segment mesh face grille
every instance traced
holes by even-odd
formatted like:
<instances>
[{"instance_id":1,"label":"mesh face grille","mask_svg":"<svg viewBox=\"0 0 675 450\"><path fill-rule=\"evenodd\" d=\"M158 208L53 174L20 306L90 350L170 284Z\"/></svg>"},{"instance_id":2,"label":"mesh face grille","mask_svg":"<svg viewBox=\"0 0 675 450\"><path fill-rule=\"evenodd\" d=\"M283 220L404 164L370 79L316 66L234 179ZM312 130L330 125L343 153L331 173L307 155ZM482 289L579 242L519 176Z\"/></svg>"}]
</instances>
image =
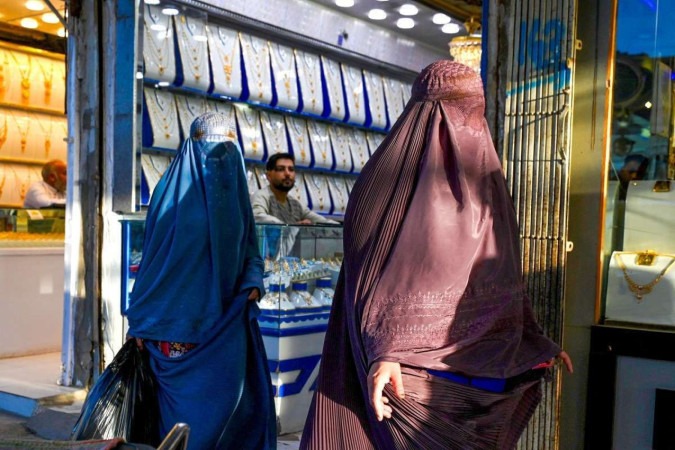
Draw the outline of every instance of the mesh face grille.
<instances>
[{"instance_id":1,"label":"mesh face grille","mask_svg":"<svg viewBox=\"0 0 675 450\"><path fill-rule=\"evenodd\" d=\"M199 141L214 142L222 142L228 140L228 136L232 136L235 131L235 124L224 115L216 112L208 112L196 118L193 122L190 129L190 137L195 140Z\"/></svg>"}]
</instances>

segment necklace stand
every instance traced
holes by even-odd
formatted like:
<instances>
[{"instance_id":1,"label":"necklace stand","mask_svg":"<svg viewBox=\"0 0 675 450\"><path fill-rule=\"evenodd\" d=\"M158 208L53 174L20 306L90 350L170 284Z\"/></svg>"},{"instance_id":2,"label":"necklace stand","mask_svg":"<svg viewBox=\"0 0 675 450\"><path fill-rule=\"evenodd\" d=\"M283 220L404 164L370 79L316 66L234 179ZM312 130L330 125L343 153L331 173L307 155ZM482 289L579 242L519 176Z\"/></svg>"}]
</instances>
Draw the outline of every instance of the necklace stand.
<instances>
[{"instance_id":1,"label":"necklace stand","mask_svg":"<svg viewBox=\"0 0 675 450\"><path fill-rule=\"evenodd\" d=\"M224 27L209 25L207 29L208 44L210 50L209 55L212 69L212 73L214 86L213 93L228 96L233 98L237 98L241 97L243 90L243 84L241 66L241 50L239 36L238 32Z\"/></svg>"},{"instance_id":2,"label":"necklace stand","mask_svg":"<svg viewBox=\"0 0 675 450\"><path fill-rule=\"evenodd\" d=\"M329 126L329 134L335 157L335 170L345 172L351 172L353 169L353 163L350 151L348 134L347 133L347 129L341 126Z\"/></svg>"},{"instance_id":3,"label":"necklace stand","mask_svg":"<svg viewBox=\"0 0 675 450\"><path fill-rule=\"evenodd\" d=\"M328 127L325 123L313 121L307 121L308 131L310 139L312 156L314 163L313 167L332 170L334 165L334 160Z\"/></svg>"},{"instance_id":4,"label":"necklace stand","mask_svg":"<svg viewBox=\"0 0 675 450\"><path fill-rule=\"evenodd\" d=\"M301 172L296 172L296 179L294 188L289 191L289 196L297 200L305 207L309 207L309 203L306 184L305 175Z\"/></svg>"},{"instance_id":5,"label":"necklace stand","mask_svg":"<svg viewBox=\"0 0 675 450\"><path fill-rule=\"evenodd\" d=\"M170 83L174 83L176 76L176 59L175 50L173 42L173 30L171 16L165 15L161 13L161 7L150 5L146 5L144 17L144 30L143 49L145 77L153 80L166 81Z\"/></svg>"},{"instance_id":6,"label":"necklace stand","mask_svg":"<svg viewBox=\"0 0 675 450\"><path fill-rule=\"evenodd\" d=\"M302 100L302 106L297 111L309 114L320 116L323 112L324 108L323 95L323 85L320 67L321 65L319 56L298 50L295 51L297 66L297 71L300 90L300 96Z\"/></svg>"},{"instance_id":7,"label":"necklace stand","mask_svg":"<svg viewBox=\"0 0 675 450\"><path fill-rule=\"evenodd\" d=\"M386 108L384 98L384 83L381 75L364 70L363 73L364 74L365 86L368 98L368 119L364 125L385 130L388 128L388 124Z\"/></svg>"},{"instance_id":8,"label":"necklace stand","mask_svg":"<svg viewBox=\"0 0 675 450\"><path fill-rule=\"evenodd\" d=\"M151 142L149 143L151 147L177 150L180 145L180 139L178 119L178 115L173 95L169 92L146 87L144 90L144 105L149 117L151 132Z\"/></svg>"},{"instance_id":9,"label":"necklace stand","mask_svg":"<svg viewBox=\"0 0 675 450\"><path fill-rule=\"evenodd\" d=\"M364 86L363 77L361 69L342 64L342 78L344 82L344 90L347 103L347 110L346 121L352 124L360 125L364 125L366 121L366 107Z\"/></svg>"},{"instance_id":10,"label":"necklace stand","mask_svg":"<svg viewBox=\"0 0 675 450\"><path fill-rule=\"evenodd\" d=\"M607 300L605 316L606 321L648 324L667 326L675 326L675 303L673 299L673 285L675 285L675 270L673 270L675 256L666 254L654 254L652 264L648 265L640 264L639 252L614 252L611 257L607 280Z\"/></svg>"},{"instance_id":11,"label":"necklace stand","mask_svg":"<svg viewBox=\"0 0 675 450\"><path fill-rule=\"evenodd\" d=\"M369 154L371 157L384 140L385 136L384 134L373 132L366 132L366 140Z\"/></svg>"},{"instance_id":12,"label":"necklace stand","mask_svg":"<svg viewBox=\"0 0 675 450\"><path fill-rule=\"evenodd\" d=\"M333 118L344 122L346 115L346 110L344 96L344 90L340 63L339 63L323 56L321 58L324 77L325 79L325 87L324 98L328 98L328 103L324 105L324 109L323 116Z\"/></svg>"},{"instance_id":13,"label":"necklace stand","mask_svg":"<svg viewBox=\"0 0 675 450\"><path fill-rule=\"evenodd\" d=\"M153 191L171 162L171 158L164 156L143 154L141 157L141 163L143 174L145 177L148 187L150 195L152 195Z\"/></svg>"},{"instance_id":14,"label":"necklace stand","mask_svg":"<svg viewBox=\"0 0 675 450\"><path fill-rule=\"evenodd\" d=\"M257 177L253 168L247 165L245 173L246 172L247 181L249 196L252 198L259 189L260 191L260 187L258 183Z\"/></svg>"},{"instance_id":15,"label":"necklace stand","mask_svg":"<svg viewBox=\"0 0 675 450\"><path fill-rule=\"evenodd\" d=\"M294 156L296 166L303 167L310 167L312 160L310 148L310 141L308 132L307 123L305 119L292 116L286 116L285 118L289 141L291 146L290 150Z\"/></svg>"},{"instance_id":16,"label":"necklace stand","mask_svg":"<svg viewBox=\"0 0 675 450\"><path fill-rule=\"evenodd\" d=\"M183 140L186 140L190 135L190 128L193 121L207 111L208 106L205 99L201 97L193 97L177 94L175 97L176 105L180 122Z\"/></svg>"},{"instance_id":17,"label":"necklace stand","mask_svg":"<svg viewBox=\"0 0 675 450\"><path fill-rule=\"evenodd\" d=\"M365 165L369 157L368 149L365 132L359 129L350 129L348 132L348 139L350 152L353 160L353 171L359 174Z\"/></svg>"},{"instance_id":18,"label":"necklace stand","mask_svg":"<svg viewBox=\"0 0 675 450\"><path fill-rule=\"evenodd\" d=\"M344 177L338 176L329 176L328 179L328 183L330 188L331 196L333 200L333 209L332 214L339 214L344 215L347 206L348 198L348 190Z\"/></svg>"},{"instance_id":19,"label":"necklace stand","mask_svg":"<svg viewBox=\"0 0 675 450\"><path fill-rule=\"evenodd\" d=\"M204 21L198 18L190 17L183 15L174 17L178 48L183 77L182 86L204 92L208 91L211 82L209 70L207 40L205 25Z\"/></svg>"},{"instance_id":20,"label":"necklace stand","mask_svg":"<svg viewBox=\"0 0 675 450\"><path fill-rule=\"evenodd\" d=\"M276 103L272 105L295 111L299 106L298 77L296 67L295 54L293 49L276 43L270 43L271 64L274 81L274 85L276 96Z\"/></svg>"},{"instance_id":21,"label":"necklace stand","mask_svg":"<svg viewBox=\"0 0 675 450\"><path fill-rule=\"evenodd\" d=\"M288 153L288 146L286 128L284 118L282 115L265 111L260 111L260 119L262 126L263 134L267 156L267 158L276 153Z\"/></svg>"},{"instance_id":22,"label":"necklace stand","mask_svg":"<svg viewBox=\"0 0 675 450\"><path fill-rule=\"evenodd\" d=\"M271 105L273 97L270 70L271 72L270 54L268 41L260 38L242 33L240 33L240 39L242 46L242 52L245 70L244 71L244 78L248 91L248 96L245 100Z\"/></svg>"},{"instance_id":23,"label":"necklace stand","mask_svg":"<svg viewBox=\"0 0 675 450\"><path fill-rule=\"evenodd\" d=\"M345 184L349 195L351 195L352 190L356 181L356 179L351 177L345 177Z\"/></svg>"},{"instance_id":24,"label":"necklace stand","mask_svg":"<svg viewBox=\"0 0 675 450\"><path fill-rule=\"evenodd\" d=\"M390 122L390 127L394 124L403 111L404 108L403 91L402 83L397 80L385 78L385 95L387 107L387 112Z\"/></svg>"},{"instance_id":25,"label":"necklace stand","mask_svg":"<svg viewBox=\"0 0 675 450\"><path fill-rule=\"evenodd\" d=\"M328 181L325 175L318 174L306 174L305 179L311 205L311 208L314 212L326 214L331 214L332 207L328 185Z\"/></svg>"},{"instance_id":26,"label":"necklace stand","mask_svg":"<svg viewBox=\"0 0 675 450\"><path fill-rule=\"evenodd\" d=\"M261 125L260 116L258 110L252 108L247 105L241 104L235 104L235 114L240 140L240 145L243 150L245 159L259 161L263 161L265 155L263 141L263 133Z\"/></svg>"}]
</instances>

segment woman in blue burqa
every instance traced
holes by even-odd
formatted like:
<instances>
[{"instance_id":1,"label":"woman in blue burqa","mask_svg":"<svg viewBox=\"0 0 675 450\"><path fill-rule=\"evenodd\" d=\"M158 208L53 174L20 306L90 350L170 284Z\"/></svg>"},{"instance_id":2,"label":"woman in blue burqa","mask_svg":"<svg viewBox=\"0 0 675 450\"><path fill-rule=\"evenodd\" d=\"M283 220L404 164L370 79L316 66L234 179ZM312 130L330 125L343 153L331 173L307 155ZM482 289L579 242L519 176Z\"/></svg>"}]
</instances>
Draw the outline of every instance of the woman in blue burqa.
<instances>
[{"instance_id":1,"label":"woman in blue burqa","mask_svg":"<svg viewBox=\"0 0 675 450\"><path fill-rule=\"evenodd\" d=\"M162 439L178 421L190 425L189 449L261 449L276 448L276 417L268 365L257 321L258 309L256 302L263 293L263 264L259 254L241 153L235 144L224 141L232 126L222 114L208 113L197 118L191 126L190 135L154 190L147 215L142 259L127 312L129 327L128 334L149 352L152 368L157 380L161 421L160 430Z\"/></svg>"}]
</instances>

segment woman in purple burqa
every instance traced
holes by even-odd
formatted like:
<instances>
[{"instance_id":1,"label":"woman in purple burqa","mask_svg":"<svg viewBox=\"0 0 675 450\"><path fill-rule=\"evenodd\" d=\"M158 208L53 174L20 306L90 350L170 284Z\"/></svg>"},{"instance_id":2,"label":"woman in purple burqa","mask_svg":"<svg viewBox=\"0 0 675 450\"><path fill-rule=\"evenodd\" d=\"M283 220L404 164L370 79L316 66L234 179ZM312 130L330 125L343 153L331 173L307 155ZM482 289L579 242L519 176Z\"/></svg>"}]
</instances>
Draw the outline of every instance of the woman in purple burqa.
<instances>
[{"instance_id":1,"label":"woman in purple burqa","mask_svg":"<svg viewBox=\"0 0 675 450\"><path fill-rule=\"evenodd\" d=\"M351 193L344 224L345 255L328 327L317 388L300 446L304 449L513 449L541 398L541 380L546 370L537 368L559 356L571 372L571 360L561 348L543 335L535 320L522 280L518 227L514 210L484 116L483 86L480 77L468 67L449 61L437 61L423 70L413 84L412 98L390 132L364 168Z\"/></svg>"}]
</instances>

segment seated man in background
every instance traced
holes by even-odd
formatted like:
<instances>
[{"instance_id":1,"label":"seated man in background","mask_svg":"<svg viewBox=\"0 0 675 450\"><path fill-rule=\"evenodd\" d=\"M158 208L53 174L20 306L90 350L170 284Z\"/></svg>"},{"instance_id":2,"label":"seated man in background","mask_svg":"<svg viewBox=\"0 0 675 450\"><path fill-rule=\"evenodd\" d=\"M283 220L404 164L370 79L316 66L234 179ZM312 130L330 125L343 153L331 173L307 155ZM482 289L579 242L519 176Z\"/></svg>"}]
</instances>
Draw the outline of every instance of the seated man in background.
<instances>
[{"instance_id":1,"label":"seated man in background","mask_svg":"<svg viewBox=\"0 0 675 450\"><path fill-rule=\"evenodd\" d=\"M261 189L255 194L252 200L252 207L255 220L259 223L294 224L306 225L315 224L339 224L339 222L326 218L312 211L294 198L288 196L289 191L294 187L296 175L294 157L288 153L277 153L269 157L266 166L266 175L270 185Z\"/></svg>"},{"instance_id":2,"label":"seated man in background","mask_svg":"<svg viewBox=\"0 0 675 450\"><path fill-rule=\"evenodd\" d=\"M43 180L35 182L29 188L24 200L24 208L64 207L66 200L65 194L67 181L67 167L64 161L58 160L51 160L44 165L41 172Z\"/></svg>"}]
</instances>

